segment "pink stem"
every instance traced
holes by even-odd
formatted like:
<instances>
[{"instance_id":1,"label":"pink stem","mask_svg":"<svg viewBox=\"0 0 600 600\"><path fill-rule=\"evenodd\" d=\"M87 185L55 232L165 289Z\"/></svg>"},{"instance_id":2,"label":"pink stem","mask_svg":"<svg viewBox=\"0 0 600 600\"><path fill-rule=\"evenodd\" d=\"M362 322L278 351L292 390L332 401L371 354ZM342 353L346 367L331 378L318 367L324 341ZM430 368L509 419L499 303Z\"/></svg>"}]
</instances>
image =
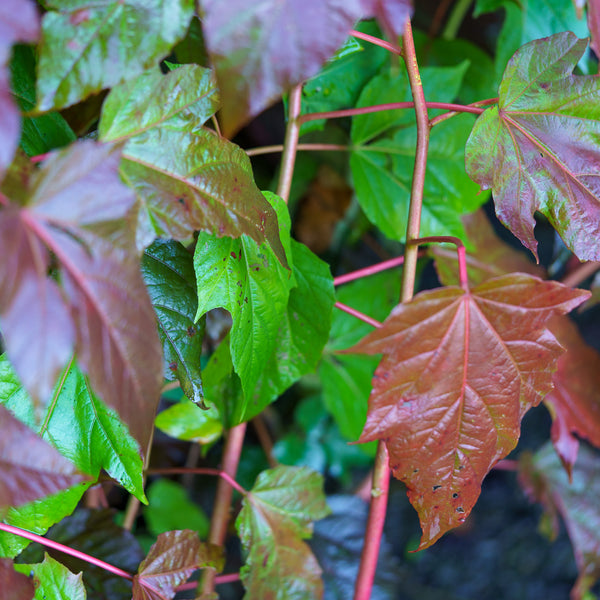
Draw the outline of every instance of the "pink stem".
<instances>
[{"instance_id":1,"label":"pink stem","mask_svg":"<svg viewBox=\"0 0 600 600\"><path fill-rule=\"evenodd\" d=\"M493 469L498 470L513 471L517 471L519 466L518 461L510 459L501 460L493 466Z\"/></svg>"},{"instance_id":2,"label":"pink stem","mask_svg":"<svg viewBox=\"0 0 600 600\"><path fill-rule=\"evenodd\" d=\"M354 30L350 30L350 35L368 42L381 47L395 54L400 55L402 53L401 49L394 45L386 41L371 35Z\"/></svg>"},{"instance_id":3,"label":"pink stem","mask_svg":"<svg viewBox=\"0 0 600 600\"><path fill-rule=\"evenodd\" d=\"M351 307L339 302L335 302L335 306L339 309L371 325L376 328L383 326L380 322L356 310Z\"/></svg>"},{"instance_id":4,"label":"pink stem","mask_svg":"<svg viewBox=\"0 0 600 600\"><path fill-rule=\"evenodd\" d=\"M456 246L458 256L459 278L460 285L465 291L469 291L468 282L467 268L466 249L463 243L459 238L452 236L430 236L411 240L410 244L417 245L428 243L450 243Z\"/></svg>"},{"instance_id":5,"label":"pink stem","mask_svg":"<svg viewBox=\"0 0 600 600\"><path fill-rule=\"evenodd\" d=\"M64 545L30 532L4 523L0 523L0 530L22 537L41 544L45 546L69 555L99 567L118 576L131 580L134 578L131 574L121 569L94 557Z\"/></svg>"},{"instance_id":6,"label":"pink stem","mask_svg":"<svg viewBox=\"0 0 600 600\"><path fill-rule=\"evenodd\" d=\"M296 150L299 151L348 151L352 148L346 145L336 144L312 143L304 143L302 144L298 143ZM283 152L284 148L284 144L276 144L278 145L273 145L254 148L246 150L246 154L249 156L254 156L266 154Z\"/></svg>"},{"instance_id":7,"label":"pink stem","mask_svg":"<svg viewBox=\"0 0 600 600\"><path fill-rule=\"evenodd\" d=\"M31 162L34 163L38 163L43 161L50 156L51 152L47 152L49 153L46 153L30 157Z\"/></svg>"},{"instance_id":8,"label":"pink stem","mask_svg":"<svg viewBox=\"0 0 600 600\"><path fill-rule=\"evenodd\" d=\"M176 467L171 468L166 468L150 469L146 471L146 475L160 475L183 474L188 474L211 475L220 477L232 487L245 496L249 493L241 486L226 472L215 468L198 468Z\"/></svg>"},{"instance_id":9,"label":"pink stem","mask_svg":"<svg viewBox=\"0 0 600 600\"><path fill-rule=\"evenodd\" d=\"M336 277L333 282L335 286L343 285L342 284L366 277L395 267L400 266L404 263L404 256L400 256L377 264Z\"/></svg>"},{"instance_id":10,"label":"pink stem","mask_svg":"<svg viewBox=\"0 0 600 600\"><path fill-rule=\"evenodd\" d=\"M236 573L225 574L216 576L214 581L215 585L219 585L234 582L240 580L240 574L236 572ZM197 588L197 581L191 581L186 583L182 584L176 588L176 592L180 592L195 589Z\"/></svg>"}]
</instances>

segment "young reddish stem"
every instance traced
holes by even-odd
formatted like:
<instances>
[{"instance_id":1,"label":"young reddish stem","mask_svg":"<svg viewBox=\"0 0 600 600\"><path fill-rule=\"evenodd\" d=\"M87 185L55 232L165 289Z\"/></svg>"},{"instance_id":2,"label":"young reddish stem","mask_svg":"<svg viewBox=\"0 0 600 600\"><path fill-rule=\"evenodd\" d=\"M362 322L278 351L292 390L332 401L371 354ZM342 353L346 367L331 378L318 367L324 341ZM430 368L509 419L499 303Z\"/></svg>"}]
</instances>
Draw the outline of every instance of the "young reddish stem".
<instances>
[{"instance_id":1,"label":"young reddish stem","mask_svg":"<svg viewBox=\"0 0 600 600\"><path fill-rule=\"evenodd\" d=\"M372 275L395 267L400 266L404 263L404 256L401 256L358 270L334 278L334 286L338 286L346 283Z\"/></svg>"},{"instance_id":2,"label":"young reddish stem","mask_svg":"<svg viewBox=\"0 0 600 600\"><path fill-rule=\"evenodd\" d=\"M382 326L380 322L357 310L356 310L351 307L339 302L335 302L335 307L353 316L374 327L378 328Z\"/></svg>"},{"instance_id":3,"label":"young reddish stem","mask_svg":"<svg viewBox=\"0 0 600 600\"><path fill-rule=\"evenodd\" d=\"M496 463L492 468L498 470L513 471L517 471L519 464L517 460L507 459L503 459Z\"/></svg>"},{"instance_id":4,"label":"young reddish stem","mask_svg":"<svg viewBox=\"0 0 600 600\"><path fill-rule=\"evenodd\" d=\"M39 155L33 156L30 159L32 163L37 163L41 162L47 158L50 154L50 152L42 154Z\"/></svg>"},{"instance_id":5,"label":"young reddish stem","mask_svg":"<svg viewBox=\"0 0 600 600\"><path fill-rule=\"evenodd\" d=\"M302 123L309 121L323 119L348 117L390 110L411 109L415 108L415 102L398 102L396 103L390 103L374 105L369 106L331 111L310 113L304 114L299 117L299 122ZM438 102L427 102L427 108L436 109L445 109L453 112L466 112L476 114L480 114L485 110L477 106Z\"/></svg>"},{"instance_id":6,"label":"young reddish stem","mask_svg":"<svg viewBox=\"0 0 600 600\"><path fill-rule=\"evenodd\" d=\"M292 181L300 127L299 117L301 110L301 104L302 84L297 84L290 92L289 96L288 117L280 175L277 193L287 203L289 196Z\"/></svg>"},{"instance_id":7,"label":"young reddish stem","mask_svg":"<svg viewBox=\"0 0 600 600\"><path fill-rule=\"evenodd\" d=\"M133 579L133 575L115 566L77 550L30 532L4 523L0 523L0 530L22 537L41 544L45 546L69 555L99 567L118 576L131 580Z\"/></svg>"},{"instance_id":8,"label":"young reddish stem","mask_svg":"<svg viewBox=\"0 0 600 600\"><path fill-rule=\"evenodd\" d=\"M590 261L577 266L576 268L561 279L561 283L569 287L576 287L593 275L600 269L600 262Z\"/></svg>"},{"instance_id":9,"label":"young reddish stem","mask_svg":"<svg viewBox=\"0 0 600 600\"><path fill-rule=\"evenodd\" d=\"M406 302L413 297L418 253L418 247L410 242L419 237L420 224L430 128L425 99L415 51L411 23L407 20L403 35L403 56L406 66L415 107L417 130L416 154L413 175L406 239L404 268L402 272L402 301ZM358 577L356 582L354 600L369 600L372 590L387 508L390 472L388 451L383 441L378 442L373 479L373 486L365 537Z\"/></svg>"},{"instance_id":10,"label":"young reddish stem","mask_svg":"<svg viewBox=\"0 0 600 600\"><path fill-rule=\"evenodd\" d=\"M451 109L447 112L430 119L430 128L442 122L463 112L472 112L476 114L480 114L484 111L483 107L498 102L498 98L494 98L475 102L469 105L464 105L470 109L466 110ZM429 102L427 106L430 106Z\"/></svg>"},{"instance_id":11,"label":"young reddish stem","mask_svg":"<svg viewBox=\"0 0 600 600\"><path fill-rule=\"evenodd\" d=\"M241 580L240 579L240 574L236 572L222 575L217 575L214 580L215 585L221 585ZM180 592L195 589L198 582L192 581L180 585L176 589L177 592Z\"/></svg>"},{"instance_id":12,"label":"young reddish stem","mask_svg":"<svg viewBox=\"0 0 600 600\"><path fill-rule=\"evenodd\" d=\"M352 149L350 146L337 144L311 143L306 143L302 144L297 144L296 151L348 151ZM266 154L283 152L284 148L285 148L283 144L278 144L276 145L264 146L246 150L246 154L249 156L254 156Z\"/></svg>"},{"instance_id":13,"label":"young reddish stem","mask_svg":"<svg viewBox=\"0 0 600 600\"><path fill-rule=\"evenodd\" d=\"M350 35L386 49L387 50L397 55L401 55L402 51L399 47L386 41L371 35L354 30L350 30Z\"/></svg>"},{"instance_id":14,"label":"young reddish stem","mask_svg":"<svg viewBox=\"0 0 600 600\"><path fill-rule=\"evenodd\" d=\"M430 236L411 240L410 244L417 246L421 244L430 243L450 243L455 245L457 249L459 273L459 281L460 285L465 291L469 291L468 283L466 249L463 243L459 238L452 236Z\"/></svg>"},{"instance_id":15,"label":"young reddish stem","mask_svg":"<svg viewBox=\"0 0 600 600\"><path fill-rule=\"evenodd\" d=\"M243 489L234 480L237 470L243 445L246 429L246 422L229 429L228 435L223 454L222 468L219 475L221 479L218 484L214 503L208 542L222 547L225 542L230 515L230 509L233 491L234 487L239 490ZM214 592L215 574L211 569L204 573L198 586L199 595L209 595Z\"/></svg>"},{"instance_id":16,"label":"young reddish stem","mask_svg":"<svg viewBox=\"0 0 600 600\"><path fill-rule=\"evenodd\" d=\"M172 467L168 468L150 469L146 471L146 475L164 475L187 474L210 475L217 476L224 480L229 485L243 495L247 495L248 491L241 486L225 471L213 468L206 468L196 467L192 468L184 467Z\"/></svg>"}]
</instances>

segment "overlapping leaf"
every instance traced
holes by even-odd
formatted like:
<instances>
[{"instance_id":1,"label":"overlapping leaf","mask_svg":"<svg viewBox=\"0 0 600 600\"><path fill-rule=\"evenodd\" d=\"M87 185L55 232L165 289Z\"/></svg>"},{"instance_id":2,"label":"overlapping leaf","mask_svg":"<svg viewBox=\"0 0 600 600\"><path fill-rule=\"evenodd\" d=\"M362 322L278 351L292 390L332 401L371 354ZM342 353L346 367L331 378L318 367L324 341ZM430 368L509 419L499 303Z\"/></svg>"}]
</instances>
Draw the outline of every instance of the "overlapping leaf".
<instances>
[{"instance_id":1,"label":"overlapping leaf","mask_svg":"<svg viewBox=\"0 0 600 600\"><path fill-rule=\"evenodd\" d=\"M600 154L597 140L600 133L600 83L596 77L572 75L572 71L587 46L586 40L579 40L569 31L529 43L517 52L507 66L499 91L499 105L486 110L478 119L467 144L466 155L467 173L485 189L492 189L498 217L537 256L537 242L533 234L535 210L545 214L571 250L582 260L600 259L600 183Z\"/></svg>"},{"instance_id":2,"label":"overlapping leaf","mask_svg":"<svg viewBox=\"0 0 600 600\"><path fill-rule=\"evenodd\" d=\"M197 308L197 298L192 254L180 244L172 240L156 240L145 252L142 264L142 273L153 305L158 316L159 332L163 348L163 375L167 381L178 380L186 396L197 404L203 404L203 394L200 365L200 359L204 334L204 320L195 323Z\"/></svg>"},{"instance_id":3,"label":"overlapping leaf","mask_svg":"<svg viewBox=\"0 0 600 600\"><path fill-rule=\"evenodd\" d=\"M11 46L17 42L33 42L37 40L40 32L40 20L34 3L30 0L5 0L0 7L0 177L12 159L19 142L20 124L20 116L19 111L10 92L10 78L7 66L10 60Z\"/></svg>"},{"instance_id":4,"label":"overlapping leaf","mask_svg":"<svg viewBox=\"0 0 600 600\"><path fill-rule=\"evenodd\" d=\"M5 590L5 600L33 600L35 592L32 581L24 575L14 570L12 561L5 559L0 559L0 583L1 589Z\"/></svg>"},{"instance_id":5,"label":"overlapping leaf","mask_svg":"<svg viewBox=\"0 0 600 600\"><path fill-rule=\"evenodd\" d=\"M531 407L538 404L551 387L551 376L562 348L545 326L553 315L567 312L585 300L589 293L581 290L572 290L555 282L545 282L523 273L491 279L468 292L459 288L446 288L420 293L409 303L397 307L383 325L351 350L384 355L375 375L367 420L361 441L384 440L390 452L390 464L395 476L406 483L410 501L419 513L423 535L420 548L428 547L448 530L464 522L479 495L481 482L492 466L516 446L522 416Z\"/></svg>"},{"instance_id":6,"label":"overlapping leaf","mask_svg":"<svg viewBox=\"0 0 600 600\"><path fill-rule=\"evenodd\" d=\"M163 600L173 598L176 592L176 587L187 580L194 571L200 568L209 568L221 570L223 566L222 550L218 547L200 542L197 533L190 530L178 530L161 534L140 566L133 580L133 600Z\"/></svg>"},{"instance_id":7,"label":"overlapping leaf","mask_svg":"<svg viewBox=\"0 0 600 600\"><path fill-rule=\"evenodd\" d=\"M209 406L204 410L187 400L173 405L158 414L155 421L156 427L168 435L175 438L188 441L193 441L203 445L212 443L219 439L223 432L223 426L215 406Z\"/></svg>"},{"instance_id":8,"label":"overlapping leaf","mask_svg":"<svg viewBox=\"0 0 600 600\"><path fill-rule=\"evenodd\" d=\"M363 12L360 0L287 0L283 2L268 0L258 3L249 3L245 0L229 0L225 5L218 0L202 0L204 35L217 74L223 102L221 114L225 134L229 136L293 86L315 75L324 62L342 45L354 23Z\"/></svg>"},{"instance_id":9,"label":"overlapping leaf","mask_svg":"<svg viewBox=\"0 0 600 600\"><path fill-rule=\"evenodd\" d=\"M17 507L77 485L89 479L85 474L78 471L74 464L67 459L14 417L6 408L0 406L0 508L3 512L8 507Z\"/></svg>"},{"instance_id":10,"label":"overlapping leaf","mask_svg":"<svg viewBox=\"0 0 600 600\"><path fill-rule=\"evenodd\" d=\"M81 471L96 479L102 469L138 498L145 500L142 476L143 465L140 456L138 446L113 410L109 409L92 391L88 382L72 360L63 372L53 392L51 401L43 411L34 403L21 384L5 357L0 357L0 402L18 418L75 465Z\"/></svg>"},{"instance_id":11,"label":"overlapping leaf","mask_svg":"<svg viewBox=\"0 0 600 600\"><path fill-rule=\"evenodd\" d=\"M585 446L581 447L578 460L573 470L571 483L550 443L548 443L532 457L527 455L521 460L519 478L522 485L532 498L543 503L554 527L554 533L557 533L558 524L557 513L562 517L573 545L579 576L571 593L571 600L583 600L589 597L588 592L600 576L600 514L597 500L600 493L600 465L598 453Z\"/></svg>"},{"instance_id":12,"label":"overlapping leaf","mask_svg":"<svg viewBox=\"0 0 600 600\"><path fill-rule=\"evenodd\" d=\"M87 141L53 154L27 183L28 169L18 163L3 185L3 191L13 202L0 212L0 251L7 259L0 264L0 279L7 283L0 292L0 318L8 357L35 402L42 406L47 402L57 377L75 349L80 363L98 394L117 410L144 452L148 442L161 383L161 358L154 313L139 270L139 260L132 244L133 234L128 218L134 200L130 191L120 182L118 174L119 154L110 146Z\"/></svg>"},{"instance_id":13,"label":"overlapping leaf","mask_svg":"<svg viewBox=\"0 0 600 600\"><path fill-rule=\"evenodd\" d=\"M137 241L139 247L145 247L157 236L186 240L197 230L209 231L218 235L236 237L246 233L259 243L266 239L285 265L285 255L277 234L277 219L273 210L260 193L254 182L249 159L239 147L201 126L216 110L218 102L217 90L211 71L195 65L184 65L163 76L158 71L145 73L134 80L113 89L107 98L99 127L100 139L104 141L127 141L124 147L121 171L123 178L135 192L139 201Z\"/></svg>"},{"instance_id":14,"label":"overlapping leaf","mask_svg":"<svg viewBox=\"0 0 600 600\"><path fill-rule=\"evenodd\" d=\"M46 554L42 563L34 564L19 564L15 565L15 571L32 576L36 591L35 599L52 600L85 600L87 596L83 581L81 572L76 575L70 571L62 564Z\"/></svg>"},{"instance_id":15,"label":"overlapping leaf","mask_svg":"<svg viewBox=\"0 0 600 600\"><path fill-rule=\"evenodd\" d=\"M261 472L252 489L244 499L242 509L236 521L236 525L244 547L248 554L241 576L248 598L269 598L280 600L293 597L299 600L312 600L322 596L321 569L309 548L303 540L312 534L312 521L325 517L329 513L322 490L322 477L304 467L281 467Z\"/></svg>"},{"instance_id":16,"label":"overlapping leaf","mask_svg":"<svg viewBox=\"0 0 600 600\"><path fill-rule=\"evenodd\" d=\"M51 0L45 3L50 10L45 13L42 24L43 40L40 51L37 88L38 107L41 111L69 106L104 88L111 87L156 65L185 34L194 11L193 0L104 0L99 1L83 0L74 3L69 0Z\"/></svg>"},{"instance_id":17,"label":"overlapping leaf","mask_svg":"<svg viewBox=\"0 0 600 600\"><path fill-rule=\"evenodd\" d=\"M412 14L413 9L411 0L361 0L363 7L363 16L376 17L383 30L387 33L396 38L402 35L404 26L406 22Z\"/></svg>"}]
</instances>

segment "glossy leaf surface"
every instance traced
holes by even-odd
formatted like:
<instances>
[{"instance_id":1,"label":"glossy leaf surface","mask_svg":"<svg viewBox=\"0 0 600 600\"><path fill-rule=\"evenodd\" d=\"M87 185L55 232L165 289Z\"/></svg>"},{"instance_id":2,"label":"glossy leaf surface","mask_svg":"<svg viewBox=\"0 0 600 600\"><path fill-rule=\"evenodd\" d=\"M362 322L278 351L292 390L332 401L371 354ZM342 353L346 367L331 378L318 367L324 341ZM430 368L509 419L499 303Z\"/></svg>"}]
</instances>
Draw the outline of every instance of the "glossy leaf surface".
<instances>
[{"instance_id":1,"label":"glossy leaf surface","mask_svg":"<svg viewBox=\"0 0 600 600\"><path fill-rule=\"evenodd\" d=\"M32 429L49 444L71 461L81 471L97 478L102 468L131 493L144 501L142 474L143 466L138 446L114 411L108 408L94 393L85 377L72 360L63 372L46 408L40 411L25 390L5 357L0 357L0 402L5 406L21 421Z\"/></svg>"},{"instance_id":2,"label":"glossy leaf surface","mask_svg":"<svg viewBox=\"0 0 600 600\"><path fill-rule=\"evenodd\" d=\"M172 240L157 240L145 251L142 263L142 272L151 301L157 314L159 329L163 350L163 375L167 381L178 380L186 396L197 404L203 404L203 394L200 363L204 333L204 321L195 322L198 304L192 254L179 243Z\"/></svg>"},{"instance_id":3,"label":"glossy leaf surface","mask_svg":"<svg viewBox=\"0 0 600 600\"><path fill-rule=\"evenodd\" d=\"M35 600L85 600L87 596L83 582L81 573L76 575L71 572L62 564L46 554L42 563L34 564L21 564L15 565L15 569L21 573L32 576L35 587Z\"/></svg>"},{"instance_id":4,"label":"glossy leaf surface","mask_svg":"<svg viewBox=\"0 0 600 600\"><path fill-rule=\"evenodd\" d=\"M69 0L50 0L46 4L50 10L45 13L42 24L43 36L39 61L38 96L38 107L41 111L69 106L105 88L114 86L124 80L135 76L144 70L155 66L185 34L194 10L193 0L152 0L148 2L141 0L103 0L99 2L81 0L74 3Z\"/></svg>"},{"instance_id":5,"label":"glossy leaf surface","mask_svg":"<svg viewBox=\"0 0 600 600\"><path fill-rule=\"evenodd\" d=\"M569 31L532 42L520 49L509 62L500 85L498 106L487 109L477 120L467 145L466 160L468 174L485 189L492 189L498 217L537 257L537 242L533 233L535 223L533 215L536 210L547 216L568 247L582 260L596 260L600 258L599 232L600 212L599 160L597 138L600 133L600 84L596 77L572 75L572 71L587 46L586 40L579 40Z\"/></svg>"},{"instance_id":6,"label":"glossy leaf surface","mask_svg":"<svg viewBox=\"0 0 600 600\"><path fill-rule=\"evenodd\" d=\"M0 314L7 355L34 401L42 406L47 402L58 375L75 349L80 363L98 394L117 410L144 452L148 442L162 378L160 347L155 325L155 316L139 270L139 260L133 246L133 230L128 219L133 200L131 192L120 182L117 170L120 156L111 146L85 141L53 154L32 177L28 187L18 186L18 173L4 181L14 203L0 212L0 250L13 259L0 263L2 281L12 281L0 291ZM46 273L51 266L59 275L60 285Z\"/></svg>"},{"instance_id":7,"label":"glossy leaf surface","mask_svg":"<svg viewBox=\"0 0 600 600\"><path fill-rule=\"evenodd\" d=\"M78 471L73 463L68 460L46 442L40 438L30 429L20 422L4 407L0 407L0 508L3 512L8 507L17 507L77 485L88 479L85 474Z\"/></svg>"},{"instance_id":8,"label":"glossy leaf surface","mask_svg":"<svg viewBox=\"0 0 600 600\"><path fill-rule=\"evenodd\" d=\"M258 3L249 3L244 0L231 0L224 4L218 0L202 0L204 15L203 27L206 41L217 76L222 96L221 116L224 133L229 136L236 131L248 120L263 110L293 86L315 75L326 60L342 45L354 23L362 14L361 0L268 0Z\"/></svg>"},{"instance_id":9,"label":"glossy leaf surface","mask_svg":"<svg viewBox=\"0 0 600 600\"><path fill-rule=\"evenodd\" d=\"M5 600L33 600L35 591L31 580L24 575L15 571L13 567L13 562L7 559L0 559L0 585L3 590Z\"/></svg>"},{"instance_id":10,"label":"glossy leaf surface","mask_svg":"<svg viewBox=\"0 0 600 600\"><path fill-rule=\"evenodd\" d=\"M261 473L252 489L244 499L242 509L236 521L236 525L244 548L248 553L246 563L242 569L241 576L248 598L268 598L284 600L292 595L299 600L320 598L322 594L321 569L304 540L312 534L312 521L322 518L329 513L322 490L322 477L306 468L280 466Z\"/></svg>"},{"instance_id":11,"label":"glossy leaf surface","mask_svg":"<svg viewBox=\"0 0 600 600\"><path fill-rule=\"evenodd\" d=\"M158 414L155 421L156 427L171 437L187 441L192 441L202 444L209 444L217 440L222 436L223 428L219 415L214 406L210 406L205 410L192 403L187 401L176 403Z\"/></svg>"},{"instance_id":12,"label":"glossy leaf surface","mask_svg":"<svg viewBox=\"0 0 600 600\"><path fill-rule=\"evenodd\" d=\"M200 126L214 114L218 107L218 90L211 70L195 65L184 65L164 75L158 69L144 72L137 77L114 87L108 95L102 107L102 116L98 129L100 140L111 142L118 142L143 133L150 128L161 126L168 122L169 127L190 131Z\"/></svg>"},{"instance_id":13,"label":"glossy leaf surface","mask_svg":"<svg viewBox=\"0 0 600 600\"><path fill-rule=\"evenodd\" d=\"M8 66L10 58L12 45L18 42L35 42L38 38L40 31L40 20L34 3L29 0L6 0L0 7L0 167L0 177L11 162L19 142L20 128L20 116L19 111L11 94L10 77Z\"/></svg>"},{"instance_id":14,"label":"glossy leaf surface","mask_svg":"<svg viewBox=\"0 0 600 600\"><path fill-rule=\"evenodd\" d=\"M420 293L411 302L397 307L383 325L351 350L384 356L375 374L366 425L360 441L384 440L390 453L390 465L395 476L406 483L410 500L419 514L423 535L419 549L428 547L447 531L465 521L479 495L482 480L496 462L510 452L517 443L521 418L528 409L538 404L551 388L551 376L562 348L545 326L553 315L569 311L587 298L588 292L570 289L555 282L545 282L524 274L514 274L487 281L468 292L458 288L445 288Z\"/></svg>"},{"instance_id":15,"label":"glossy leaf surface","mask_svg":"<svg viewBox=\"0 0 600 600\"><path fill-rule=\"evenodd\" d=\"M589 597L587 593L600 576L600 535L600 514L597 501L600 490L600 471L598 453L585 446L581 447L578 460L573 470L571 483L552 446L549 442L532 457L528 456L521 460L519 477L521 483L532 499L542 502L549 516L554 521L554 527L558 528L557 513L562 517L573 546L579 575L571 594L572 600L582 600Z\"/></svg>"},{"instance_id":16,"label":"glossy leaf surface","mask_svg":"<svg viewBox=\"0 0 600 600\"><path fill-rule=\"evenodd\" d=\"M212 568L221 571L223 564L220 548L199 541L197 533L190 530L169 531L160 535L145 559L141 563L133 581L133 600L161 600L174 597L176 587L187 580L194 571L200 568Z\"/></svg>"}]
</instances>

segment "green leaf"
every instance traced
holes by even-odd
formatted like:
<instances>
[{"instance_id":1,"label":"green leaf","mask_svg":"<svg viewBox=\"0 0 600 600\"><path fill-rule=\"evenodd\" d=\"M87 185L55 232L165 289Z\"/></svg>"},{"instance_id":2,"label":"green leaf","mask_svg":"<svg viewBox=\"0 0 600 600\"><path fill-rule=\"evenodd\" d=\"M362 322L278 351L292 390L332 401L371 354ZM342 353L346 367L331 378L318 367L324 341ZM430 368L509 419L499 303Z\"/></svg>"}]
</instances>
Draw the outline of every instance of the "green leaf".
<instances>
[{"instance_id":1,"label":"green leaf","mask_svg":"<svg viewBox=\"0 0 600 600\"><path fill-rule=\"evenodd\" d=\"M191 132L210 118L218 108L218 92L212 71L197 65L183 65L164 75L158 70L145 71L135 78L120 84L112 89L103 104L101 119L98 128L99 137L102 141L118 142L143 133L148 129L166 124L181 131Z\"/></svg>"},{"instance_id":2,"label":"green leaf","mask_svg":"<svg viewBox=\"0 0 600 600\"><path fill-rule=\"evenodd\" d=\"M35 593L34 600L85 600L87 596L82 577L82 573L75 575L63 565L51 557L46 553L43 562L36 564L16 564L14 568L19 572L33 577L35 588Z\"/></svg>"},{"instance_id":3,"label":"green leaf","mask_svg":"<svg viewBox=\"0 0 600 600\"><path fill-rule=\"evenodd\" d=\"M77 138L74 133L60 113L50 113L35 117L23 117L20 146L28 156L43 154L53 149L66 146ZM31 111L35 106L36 99L35 92L35 58L32 48L21 45L14 48L11 64L11 84L12 92L21 111Z\"/></svg>"},{"instance_id":4,"label":"green leaf","mask_svg":"<svg viewBox=\"0 0 600 600\"><path fill-rule=\"evenodd\" d=\"M37 89L38 107L40 111L69 106L104 88L111 87L127 79L134 77L146 69L154 67L185 34L194 11L193 0L104 0L99 3L92 0L49 0L45 3L50 10L44 14L42 23L43 39L40 49Z\"/></svg>"},{"instance_id":5,"label":"green leaf","mask_svg":"<svg viewBox=\"0 0 600 600\"><path fill-rule=\"evenodd\" d=\"M159 413L155 421L156 427L171 437L187 441L192 441L204 445L210 444L221 437L223 430L219 414L213 405L204 410L188 401L175 404Z\"/></svg>"},{"instance_id":6,"label":"green leaf","mask_svg":"<svg viewBox=\"0 0 600 600\"><path fill-rule=\"evenodd\" d=\"M142 262L142 272L150 298L158 317L159 333L163 349L163 375L168 382L177 379L180 383L183 391L190 400L201 406L204 399L202 385L200 363L204 333L204 319L196 324L197 300L195 279L192 254L179 243L172 240L156 240L145 252Z\"/></svg>"},{"instance_id":7,"label":"green leaf","mask_svg":"<svg viewBox=\"0 0 600 600\"><path fill-rule=\"evenodd\" d=\"M296 283L293 275L280 264L271 248L265 244L258 246L254 240L244 235L241 239L219 238L201 233L198 238L194 256L194 261L198 290L198 318L213 308L222 307L229 311L233 320L231 332L231 354L236 373L240 376L245 394L249 396L254 390L263 370L263 363L275 351L277 332L285 314L291 287ZM266 196L270 198L278 212L283 245L290 256L289 220L286 204L272 193Z\"/></svg>"},{"instance_id":8,"label":"green leaf","mask_svg":"<svg viewBox=\"0 0 600 600\"><path fill-rule=\"evenodd\" d=\"M280 262L286 266L285 253L278 236L276 213L261 194L254 182L249 158L243 150L210 130L199 128L189 132L170 127L168 122L165 126L151 129L129 140L124 149L121 170L122 177L135 192L140 204L138 220L138 245L148 245L156 236L170 237L180 240L188 239L196 229L221 236L238 237L246 233L258 243L267 240Z\"/></svg>"},{"instance_id":9,"label":"green leaf","mask_svg":"<svg viewBox=\"0 0 600 600\"><path fill-rule=\"evenodd\" d=\"M179 484L168 479L160 478L152 483L148 489L148 505L143 512L144 518L151 533L156 536L165 532L178 529L190 529L198 533L201 538L207 538L211 522L198 504L191 502L185 489Z\"/></svg>"},{"instance_id":10,"label":"green leaf","mask_svg":"<svg viewBox=\"0 0 600 600\"><path fill-rule=\"evenodd\" d=\"M137 498L145 502L142 475L143 466L138 445L114 411L108 408L93 392L87 379L72 360L60 376L49 404L41 411L23 387L7 359L3 355L0 359L0 400L17 418L28 426L73 463L81 471L97 478L102 468Z\"/></svg>"},{"instance_id":11,"label":"green leaf","mask_svg":"<svg viewBox=\"0 0 600 600\"><path fill-rule=\"evenodd\" d=\"M352 120L351 137L353 144L361 146L389 129L399 127L405 127L415 124L414 109L400 109L382 111L355 116ZM385 72L374 77L363 89L357 103L357 108L381 104L412 101L412 97L406 74ZM453 67L425 67L421 69L425 97L440 102L453 102L458 94L463 79L470 63L466 60ZM431 112L436 115L436 110Z\"/></svg>"},{"instance_id":12,"label":"green leaf","mask_svg":"<svg viewBox=\"0 0 600 600\"><path fill-rule=\"evenodd\" d=\"M598 182L600 158L598 139L600 132L600 83L596 76L576 76L571 73L587 46L587 40L579 40L569 31L529 43L516 53L507 67L499 91L499 105L486 110L477 120L467 144L466 153L468 174L485 189L492 189L498 217L537 258L537 243L533 231L535 223L533 215L537 211L547 216L566 244L582 260L600 260L600 244L598 240L600 189Z\"/></svg>"},{"instance_id":13,"label":"green leaf","mask_svg":"<svg viewBox=\"0 0 600 600\"><path fill-rule=\"evenodd\" d=\"M242 509L236 521L236 526L244 548L248 554L246 562L241 571L241 578L246 590L246 598L260 598L310 600L322 597L321 569L304 540L312 534L312 521L322 518L329 513L322 490L322 477L306 468L280 466L261 473L252 489L244 499Z\"/></svg>"},{"instance_id":14,"label":"green leaf","mask_svg":"<svg viewBox=\"0 0 600 600\"><path fill-rule=\"evenodd\" d=\"M385 139L354 148L350 161L356 192L360 203L368 218L389 238L402 241L405 236L415 151L416 130L399 130L391 139ZM438 124L431 132L424 192L424 199L420 232L422 236L452 235L463 238L464 230L460 218L462 214L474 211L487 200L483 194L477 195L478 189L468 177L463 166L464 147L473 119L471 115L463 114Z\"/></svg>"}]
</instances>

